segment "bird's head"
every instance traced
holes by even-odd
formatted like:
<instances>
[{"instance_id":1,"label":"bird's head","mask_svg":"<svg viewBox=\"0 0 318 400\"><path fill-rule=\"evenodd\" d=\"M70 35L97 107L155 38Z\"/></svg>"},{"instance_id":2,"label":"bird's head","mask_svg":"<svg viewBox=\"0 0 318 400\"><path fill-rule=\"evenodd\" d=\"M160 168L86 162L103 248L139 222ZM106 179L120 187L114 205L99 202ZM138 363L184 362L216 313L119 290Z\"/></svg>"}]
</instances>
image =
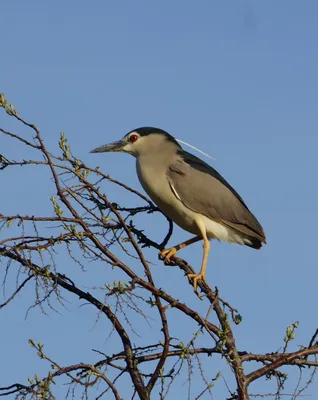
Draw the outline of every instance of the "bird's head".
<instances>
[{"instance_id":1,"label":"bird's head","mask_svg":"<svg viewBox=\"0 0 318 400\"><path fill-rule=\"evenodd\" d=\"M121 140L101 146L91 151L91 153L112 152L126 152L136 157L147 155L155 155L170 148L176 151L180 146L173 136L172 136L162 129L150 127L143 127L131 131L124 136Z\"/></svg>"}]
</instances>

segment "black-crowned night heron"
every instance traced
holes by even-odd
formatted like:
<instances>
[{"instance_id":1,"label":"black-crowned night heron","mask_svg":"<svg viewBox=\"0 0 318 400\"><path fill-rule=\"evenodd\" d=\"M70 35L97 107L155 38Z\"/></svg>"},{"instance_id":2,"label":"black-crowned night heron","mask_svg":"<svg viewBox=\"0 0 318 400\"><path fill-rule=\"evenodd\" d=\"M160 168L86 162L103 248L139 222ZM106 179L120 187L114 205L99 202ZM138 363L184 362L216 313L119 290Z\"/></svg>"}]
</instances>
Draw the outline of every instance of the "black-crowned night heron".
<instances>
[{"instance_id":1,"label":"black-crowned night heron","mask_svg":"<svg viewBox=\"0 0 318 400\"><path fill-rule=\"evenodd\" d=\"M193 286L196 291L198 280L205 280L207 261L210 248L209 239L216 239L248 246L258 250L266 241L265 234L259 222L250 211L240 196L215 169L197 157L183 150L175 138L163 130L151 127L142 127L134 130L125 135L121 140L94 149L91 153L110 152L126 152L136 157L136 167L139 180L146 192L163 213L182 228L196 236L171 248L162 250L159 255L169 262L171 257L175 255L177 251L202 239L204 251L201 269L199 274L189 274L188 278L193 280Z\"/></svg>"}]
</instances>

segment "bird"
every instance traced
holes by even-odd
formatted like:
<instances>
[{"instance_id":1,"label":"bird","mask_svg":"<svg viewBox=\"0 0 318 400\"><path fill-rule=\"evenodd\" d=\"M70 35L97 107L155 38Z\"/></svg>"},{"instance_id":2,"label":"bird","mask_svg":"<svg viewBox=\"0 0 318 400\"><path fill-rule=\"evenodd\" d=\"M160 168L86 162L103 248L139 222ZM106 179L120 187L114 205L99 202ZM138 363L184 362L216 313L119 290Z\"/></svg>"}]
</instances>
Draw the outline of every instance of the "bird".
<instances>
[{"instance_id":1,"label":"bird","mask_svg":"<svg viewBox=\"0 0 318 400\"><path fill-rule=\"evenodd\" d=\"M199 281L206 282L206 271L210 247L210 240L215 239L233 244L245 245L255 249L260 249L266 242L266 235L260 223L249 209L242 198L232 186L211 166L199 158L183 149L177 139L163 129L152 127L142 127L128 132L121 140L95 148L91 153L117 152L129 153L136 158L136 169L139 180L144 190L152 200L165 215L184 230L196 236L170 248L162 249L159 254L161 258L168 262L179 250L203 239L203 254L200 272L196 274L188 274L188 280L192 282L195 292Z\"/></svg>"}]
</instances>

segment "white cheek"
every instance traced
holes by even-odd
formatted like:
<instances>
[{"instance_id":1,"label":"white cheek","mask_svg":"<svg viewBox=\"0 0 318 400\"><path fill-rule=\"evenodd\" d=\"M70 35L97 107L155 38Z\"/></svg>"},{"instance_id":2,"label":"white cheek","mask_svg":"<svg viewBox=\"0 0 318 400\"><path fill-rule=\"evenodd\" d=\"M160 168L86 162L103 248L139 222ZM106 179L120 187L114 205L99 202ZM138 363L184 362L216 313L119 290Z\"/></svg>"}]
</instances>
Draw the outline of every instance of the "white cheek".
<instances>
[{"instance_id":1,"label":"white cheek","mask_svg":"<svg viewBox=\"0 0 318 400\"><path fill-rule=\"evenodd\" d=\"M142 147L142 142L141 138L139 138L134 142L128 142L123 149L125 151L135 156L137 156L139 153L139 151Z\"/></svg>"},{"instance_id":2,"label":"white cheek","mask_svg":"<svg viewBox=\"0 0 318 400\"><path fill-rule=\"evenodd\" d=\"M136 151L135 147L133 143L128 143L123 147L123 151L134 154Z\"/></svg>"}]
</instances>

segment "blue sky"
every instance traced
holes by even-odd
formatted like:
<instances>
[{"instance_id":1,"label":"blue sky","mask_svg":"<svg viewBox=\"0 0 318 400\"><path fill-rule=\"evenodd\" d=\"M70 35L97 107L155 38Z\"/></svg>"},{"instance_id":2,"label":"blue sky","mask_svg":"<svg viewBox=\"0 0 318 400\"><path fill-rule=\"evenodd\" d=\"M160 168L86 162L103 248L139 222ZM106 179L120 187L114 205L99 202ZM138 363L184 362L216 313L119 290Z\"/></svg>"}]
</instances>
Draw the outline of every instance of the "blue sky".
<instances>
[{"instance_id":1,"label":"blue sky","mask_svg":"<svg viewBox=\"0 0 318 400\"><path fill-rule=\"evenodd\" d=\"M256 352L274 351L281 346L286 327L296 320L301 321L293 349L308 342L317 325L317 211L318 85L318 4L315 0L249 1L160 1L86 2L82 1L28 2L20 0L1 4L0 15L2 37L1 44L0 89L28 121L36 123L51 150L56 151L60 132L64 131L75 154L91 166L99 165L106 173L138 189L140 185L137 179L132 158L121 154L94 155L87 153L91 149L119 138L135 127L151 125L165 129L173 135L202 149L217 159L210 163L236 188L263 225L269 243L260 251L212 242L207 278L210 284L218 287L222 296L239 309L243 316L243 324L235 329L239 349ZM76 300L69 307L47 317L34 310L24 319L28 304L22 296L1 313L1 333L0 354L7 367L1 374L1 386L47 370L27 345L28 337L44 342L48 352L66 364L79 362L79 348L92 361L91 347L102 348L110 328L105 320L94 328L94 314ZM1 174L0 181L6 192L1 198L1 213L46 213L50 206L47 200L54 189L44 172L31 169L27 176L20 171ZM162 266L153 250L145 253L155 264L157 284L203 311L208 305L200 305L178 270ZM33 156L23 147L13 147L10 141L0 138L1 153L10 158L27 158ZM197 244L181 253L198 271L201 258L201 245ZM147 232L157 238L164 234L165 221L156 216L146 224ZM116 187L109 185L106 192L111 200L125 203L130 201ZM75 268L69 272L74 278L96 284L91 269L83 279ZM1 113L0 126L25 132ZM171 245L190 236L176 227ZM215 400L228 394L221 380L215 390ZM97 268L100 286L114 279ZM255 392L270 390L270 385L261 383L252 387ZM318 390L317 381L307 393L314 399ZM175 326L176 334L183 334L180 321ZM215 358L211 367L217 372L218 364ZM61 254L61 263L68 261L66 255Z\"/></svg>"}]
</instances>

